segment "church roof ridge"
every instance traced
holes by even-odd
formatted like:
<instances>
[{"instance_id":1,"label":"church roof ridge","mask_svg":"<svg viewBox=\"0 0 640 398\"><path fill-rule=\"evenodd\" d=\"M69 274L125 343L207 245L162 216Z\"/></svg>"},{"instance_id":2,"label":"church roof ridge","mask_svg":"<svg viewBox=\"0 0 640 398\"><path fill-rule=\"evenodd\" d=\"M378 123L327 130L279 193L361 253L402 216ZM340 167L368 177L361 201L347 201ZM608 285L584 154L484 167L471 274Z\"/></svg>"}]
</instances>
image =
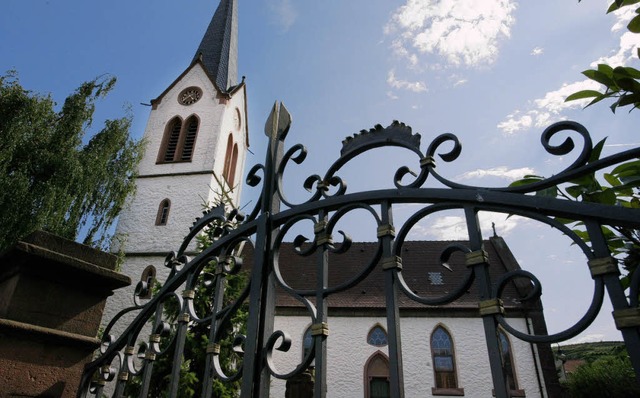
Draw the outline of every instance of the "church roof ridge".
<instances>
[{"instance_id":1,"label":"church roof ridge","mask_svg":"<svg viewBox=\"0 0 640 398\"><path fill-rule=\"evenodd\" d=\"M221 0L206 30L202 40L194 56L192 64L200 60L205 70L213 79L215 84L220 91L227 94L234 87L238 85L237 80L238 29L237 0Z\"/></svg>"}]
</instances>

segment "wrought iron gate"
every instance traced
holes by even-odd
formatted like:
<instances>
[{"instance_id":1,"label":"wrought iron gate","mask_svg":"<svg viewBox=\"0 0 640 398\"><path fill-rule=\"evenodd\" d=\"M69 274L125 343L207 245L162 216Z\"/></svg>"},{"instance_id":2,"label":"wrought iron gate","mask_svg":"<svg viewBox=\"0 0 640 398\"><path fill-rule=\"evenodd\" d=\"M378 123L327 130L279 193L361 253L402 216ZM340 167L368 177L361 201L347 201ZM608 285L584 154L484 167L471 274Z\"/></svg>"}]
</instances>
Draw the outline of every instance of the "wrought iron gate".
<instances>
[{"instance_id":1,"label":"wrought iron gate","mask_svg":"<svg viewBox=\"0 0 640 398\"><path fill-rule=\"evenodd\" d=\"M496 397L508 397L499 351L498 327L519 339L534 343L548 343L566 340L580 333L591 323L599 311L606 291L612 303L614 320L623 337L637 376L640 381L640 310L638 306L640 272L635 273L627 296L621 283L618 265L609 248L602 225L640 229L640 209L572 201L531 194L640 157L640 147L595 161L590 161L593 147L588 131L576 122L559 122L547 128L542 135L542 145L552 155L566 155L574 149L573 139L567 137L561 145L551 145L551 137L562 131L579 135L585 144L573 164L553 177L517 187L483 188L461 185L448 180L435 171L437 154L443 162L453 162L462 151L456 135L448 134L438 136L423 154L420 148L420 135L412 133L411 128L395 121L385 129L379 125L345 140L339 157L323 176L312 175L303 184L312 194L303 204L290 203L282 192L282 176L287 164L304 162L307 150L299 144L284 152L284 142L290 127L290 117L283 105L276 103L266 125L270 142L265 164L252 167L247 178L248 185L258 186L263 178L261 200L247 217L235 210L225 215L224 206L213 209L196 222L180 248L167 257L166 264L171 270L169 278L148 302L123 311L118 317L135 310L136 318L117 339L109 336L112 322L106 331L100 355L87 366L81 382L79 396L101 395L106 382L114 385L114 397L123 395L127 384L136 377L140 396L146 396L154 365L163 355L172 363L168 396L177 396L186 334L190 326L201 325L208 335L200 396L211 397L214 380L225 382L241 380L241 397L267 397L270 377L288 378L301 373L315 360L315 397L326 395L327 339L329 327L327 298L332 294L353 287L373 272L384 272L390 375L390 390L393 397L404 397L398 297L402 295L424 305L443 305L459 298L474 283L478 288L479 315L482 319ZM523 270L508 273L498 280L491 280L477 214L480 210L518 215L539 221L560 231L582 251L594 282L592 302L586 314L572 327L554 335L531 335L514 329L505 318L501 298L504 285L516 278L526 278L533 287L531 299L539 297L542 287L534 274ZM448 209L461 209L465 215L468 234L468 246L451 248L465 253L467 274L456 290L437 298L424 297L413 292L403 278L401 248L411 227L428 215ZM369 211L377 225L377 252L369 265L364 264L359 274L338 286L327 286L328 252L348 252L350 241L345 235L340 243L333 242L334 227L340 218L354 209ZM415 173L405 166L397 170L393 188L363 192L349 193L339 173L348 162L370 149L389 146L398 147L416 154L419 172ZM274 310L274 288L276 284L305 305L312 323L313 347L295 370L286 374L279 374L270 359L274 350L288 350L291 343L286 331L273 330ZM289 287L283 279L277 261L284 234L301 220L313 221L315 237L303 246L306 239L300 237L293 242L299 255L317 257L317 289L302 291ZM225 279L244 268L236 249L243 244L251 244L256 252L247 287L235 301L225 306ZM232 372L221 365L223 329L243 304L248 306L248 320L244 334L237 327L232 351L237 355ZM213 303L207 315L198 314L194 303L199 282L213 290ZM183 255L190 242L205 230L214 237L214 242L193 259ZM405 203L420 204L420 209L398 228L392 220L393 207ZM583 223L587 239L571 230L561 218ZM173 300L176 315L172 325L163 313L169 299ZM135 345L142 333L150 324L153 329L143 349ZM428 177L440 181L442 188L423 188ZM140 296L150 288L141 281L135 294ZM438 154L444 144L453 149Z\"/></svg>"}]
</instances>

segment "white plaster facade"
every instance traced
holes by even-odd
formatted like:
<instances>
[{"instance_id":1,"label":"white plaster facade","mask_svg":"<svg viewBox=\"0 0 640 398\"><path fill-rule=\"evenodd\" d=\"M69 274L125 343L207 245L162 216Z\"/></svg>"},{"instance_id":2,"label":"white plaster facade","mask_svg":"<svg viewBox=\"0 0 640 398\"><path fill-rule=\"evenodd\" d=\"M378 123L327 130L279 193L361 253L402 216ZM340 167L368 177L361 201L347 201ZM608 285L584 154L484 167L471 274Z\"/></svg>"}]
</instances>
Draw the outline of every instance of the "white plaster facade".
<instances>
[{"instance_id":1,"label":"white plaster facade","mask_svg":"<svg viewBox=\"0 0 640 398\"><path fill-rule=\"evenodd\" d=\"M493 385L481 318L440 318L413 317L401 319L401 333L405 397L410 398L433 397L434 377L430 345L431 332L440 324L444 326L451 335L454 345L458 382L458 387L463 388L465 397L480 398L491 397ZM365 368L368 359L378 351L388 355L388 347L378 347L367 344L367 337L370 330L378 324L386 328L385 317L334 317L329 319L329 332L327 348L327 398L360 398L364 396ZM538 363L532 354L532 345L510 336L518 388L524 390L526 397L545 397L544 381ZM274 351L274 361L282 374L292 370L302 359L302 337L310 322L308 317L296 316L276 316L274 330L282 330L291 334L292 344L290 351L285 353ZM271 378L271 397L285 397L285 381ZM526 330L525 318L510 318L509 323L520 330Z\"/></svg>"}]
</instances>

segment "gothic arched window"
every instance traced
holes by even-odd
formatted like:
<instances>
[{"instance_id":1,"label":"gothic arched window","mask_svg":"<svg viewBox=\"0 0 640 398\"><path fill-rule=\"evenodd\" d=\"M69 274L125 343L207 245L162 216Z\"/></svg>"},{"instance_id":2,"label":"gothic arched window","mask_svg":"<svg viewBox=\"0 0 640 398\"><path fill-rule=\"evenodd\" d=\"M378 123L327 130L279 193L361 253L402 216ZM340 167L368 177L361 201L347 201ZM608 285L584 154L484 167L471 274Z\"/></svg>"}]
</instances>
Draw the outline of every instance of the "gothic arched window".
<instances>
[{"instance_id":1,"label":"gothic arched window","mask_svg":"<svg viewBox=\"0 0 640 398\"><path fill-rule=\"evenodd\" d=\"M156 225L161 226L166 225L168 220L171 204L170 200L168 199L164 199L160 204L158 209L155 226Z\"/></svg>"},{"instance_id":2,"label":"gothic arched window","mask_svg":"<svg viewBox=\"0 0 640 398\"><path fill-rule=\"evenodd\" d=\"M235 175L238 158L238 145L234 141L231 132L228 137L226 149L225 160L223 172L223 176L232 190L234 186Z\"/></svg>"},{"instance_id":3,"label":"gothic arched window","mask_svg":"<svg viewBox=\"0 0 640 398\"><path fill-rule=\"evenodd\" d=\"M435 380L435 389L458 389L457 381L455 353L453 341L450 334L442 325L438 325L434 330L430 338L433 365Z\"/></svg>"},{"instance_id":4,"label":"gothic arched window","mask_svg":"<svg viewBox=\"0 0 640 398\"><path fill-rule=\"evenodd\" d=\"M503 371L504 376L506 380L506 384L508 388L512 392L518 390L514 367L512 351L511 345L508 336L499 328L497 332L499 345L501 360Z\"/></svg>"},{"instance_id":5,"label":"gothic arched window","mask_svg":"<svg viewBox=\"0 0 640 398\"><path fill-rule=\"evenodd\" d=\"M192 160L199 126L199 121L197 115L192 115L183 123L180 117L176 116L168 123L165 132L158 156L157 163L188 162Z\"/></svg>"},{"instance_id":6,"label":"gothic arched window","mask_svg":"<svg viewBox=\"0 0 640 398\"><path fill-rule=\"evenodd\" d=\"M371 345L380 347L385 346L388 344L387 334L383 327L377 324L369 332L367 338L367 343Z\"/></svg>"},{"instance_id":7,"label":"gothic arched window","mask_svg":"<svg viewBox=\"0 0 640 398\"><path fill-rule=\"evenodd\" d=\"M377 351L366 362L364 371L365 393L365 398L385 398L390 397L389 368L389 362L387 357L382 352Z\"/></svg>"}]
</instances>

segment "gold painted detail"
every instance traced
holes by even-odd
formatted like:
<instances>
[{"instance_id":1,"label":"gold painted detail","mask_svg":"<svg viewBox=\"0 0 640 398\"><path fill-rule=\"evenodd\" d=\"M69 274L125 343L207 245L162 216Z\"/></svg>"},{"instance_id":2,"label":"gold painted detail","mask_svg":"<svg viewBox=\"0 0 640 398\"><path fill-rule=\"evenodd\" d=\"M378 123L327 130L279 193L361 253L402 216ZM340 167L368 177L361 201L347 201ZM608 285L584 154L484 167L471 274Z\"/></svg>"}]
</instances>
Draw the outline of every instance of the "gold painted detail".
<instances>
[{"instance_id":1,"label":"gold painted detail","mask_svg":"<svg viewBox=\"0 0 640 398\"><path fill-rule=\"evenodd\" d=\"M323 232L326 228L328 224L328 221L324 220L323 220L316 223L315 222L314 229L314 234L318 235L319 234Z\"/></svg>"},{"instance_id":2,"label":"gold painted detail","mask_svg":"<svg viewBox=\"0 0 640 398\"><path fill-rule=\"evenodd\" d=\"M190 315L186 313L182 313L184 314L180 314L178 318L178 322L188 323L190 320Z\"/></svg>"},{"instance_id":3,"label":"gold painted detail","mask_svg":"<svg viewBox=\"0 0 640 398\"><path fill-rule=\"evenodd\" d=\"M486 251L482 250L478 250L478 251L471 252L466 254L465 257L465 262L468 267L479 264L488 263L488 254Z\"/></svg>"},{"instance_id":4,"label":"gold painted detail","mask_svg":"<svg viewBox=\"0 0 640 398\"><path fill-rule=\"evenodd\" d=\"M504 309L502 300L497 298L486 300L480 302L479 305L480 315L483 316L498 314L504 314Z\"/></svg>"},{"instance_id":5,"label":"gold painted detail","mask_svg":"<svg viewBox=\"0 0 640 398\"><path fill-rule=\"evenodd\" d=\"M422 158L420 161L420 166L423 167L429 166L434 167L436 166L434 157L430 156L429 156Z\"/></svg>"},{"instance_id":6,"label":"gold painted detail","mask_svg":"<svg viewBox=\"0 0 640 398\"><path fill-rule=\"evenodd\" d=\"M588 262L592 277L613 273L618 275L619 271L616 259L610 256L607 257L591 259Z\"/></svg>"},{"instance_id":7,"label":"gold painted detail","mask_svg":"<svg viewBox=\"0 0 640 398\"><path fill-rule=\"evenodd\" d=\"M150 350L147 350L145 354L145 359L149 361L155 361L156 357L156 354Z\"/></svg>"},{"instance_id":8,"label":"gold painted detail","mask_svg":"<svg viewBox=\"0 0 640 398\"><path fill-rule=\"evenodd\" d=\"M329 244L333 244L332 234L323 233L317 235L316 240L318 245Z\"/></svg>"},{"instance_id":9,"label":"gold painted detail","mask_svg":"<svg viewBox=\"0 0 640 398\"><path fill-rule=\"evenodd\" d=\"M196 291L194 290L184 290L182 294L182 297L186 299L194 299L195 297Z\"/></svg>"},{"instance_id":10,"label":"gold painted detail","mask_svg":"<svg viewBox=\"0 0 640 398\"><path fill-rule=\"evenodd\" d=\"M320 335L328 336L329 332L328 323L324 322L320 322L322 323L317 323L312 325L311 328L311 333L313 336Z\"/></svg>"},{"instance_id":11,"label":"gold painted detail","mask_svg":"<svg viewBox=\"0 0 640 398\"><path fill-rule=\"evenodd\" d=\"M135 352L135 347L133 346L126 346L124 352L127 355L133 355Z\"/></svg>"},{"instance_id":12,"label":"gold painted detail","mask_svg":"<svg viewBox=\"0 0 640 398\"><path fill-rule=\"evenodd\" d=\"M317 189L323 191L328 191L329 187L330 184L326 181L324 180L317 183Z\"/></svg>"},{"instance_id":13,"label":"gold painted detail","mask_svg":"<svg viewBox=\"0 0 640 398\"><path fill-rule=\"evenodd\" d=\"M636 327L640 327L640 308L630 308L626 309L617 310L613 311L613 315L616 326L616 328L620 330L624 328Z\"/></svg>"},{"instance_id":14,"label":"gold painted detail","mask_svg":"<svg viewBox=\"0 0 640 398\"><path fill-rule=\"evenodd\" d=\"M118 380L123 381L127 381L129 377L129 373L125 371L121 372L120 372L118 376Z\"/></svg>"},{"instance_id":15,"label":"gold painted detail","mask_svg":"<svg viewBox=\"0 0 640 398\"><path fill-rule=\"evenodd\" d=\"M159 334L151 334L149 337L149 342L152 343L160 343L161 339L161 335Z\"/></svg>"},{"instance_id":16,"label":"gold painted detail","mask_svg":"<svg viewBox=\"0 0 640 398\"><path fill-rule=\"evenodd\" d=\"M386 225L380 225L377 229L377 237L380 238L386 236L396 237L395 236L395 229L393 225L389 224L384 224Z\"/></svg>"},{"instance_id":17,"label":"gold painted detail","mask_svg":"<svg viewBox=\"0 0 640 398\"><path fill-rule=\"evenodd\" d=\"M381 263L384 270L393 269L401 270L402 268L402 258L398 256L392 256L390 257L384 258Z\"/></svg>"},{"instance_id":18,"label":"gold painted detail","mask_svg":"<svg viewBox=\"0 0 640 398\"><path fill-rule=\"evenodd\" d=\"M209 343L206 348L206 353L209 354L219 354L221 350L221 348L220 344L214 343Z\"/></svg>"}]
</instances>

